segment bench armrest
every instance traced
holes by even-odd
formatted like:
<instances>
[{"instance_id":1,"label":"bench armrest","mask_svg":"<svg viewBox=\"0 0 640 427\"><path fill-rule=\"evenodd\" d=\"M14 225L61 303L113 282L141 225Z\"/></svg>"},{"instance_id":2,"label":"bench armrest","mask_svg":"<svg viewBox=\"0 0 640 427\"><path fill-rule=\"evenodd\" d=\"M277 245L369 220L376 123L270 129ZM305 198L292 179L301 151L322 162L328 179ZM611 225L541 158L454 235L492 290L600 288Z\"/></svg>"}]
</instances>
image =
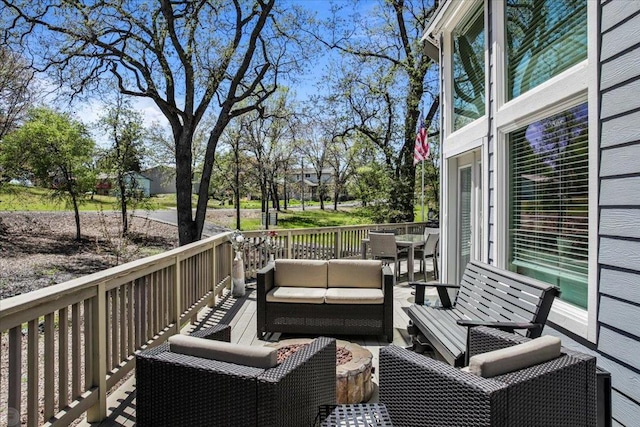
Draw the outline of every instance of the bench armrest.
<instances>
[{"instance_id":1,"label":"bench armrest","mask_svg":"<svg viewBox=\"0 0 640 427\"><path fill-rule=\"evenodd\" d=\"M476 320L458 319L456 324L467 327L483 326L492 328L496 328L504 331L513 333L515 329L535 329L540 328L543 326L537 323L523 322L500 322L486 321Z\"/></svg>"},{"instance_id":2,"label":"bench armrest","mask_svg":"<svg viewBox=\"0 0 640 427\"><path fill-rule=\"evenodd\" d=\"M273 262L268 264L257 272L257 279L256 300L257 306L256 310L257 314L257 320L258 338L262 338L266 328L266 294L275 286L275 270Z\"/></svg>"},{"instance_id":3,"label":"bench armrest","mask_svg":"<svg viewBox=\"0 0 640 427\"><path fill-rule=\"evenodd\" d=\"M410 286L415 286L416 289L415 294L415 303L419 305L423 305L424 303L425 287L434 287L437 289L440 300L443 308L451 308L452 305L447 289L452 288L460 288L460 285L442 283L434 281L428 282L410 282Z\"/></svg>"}]
</instances>

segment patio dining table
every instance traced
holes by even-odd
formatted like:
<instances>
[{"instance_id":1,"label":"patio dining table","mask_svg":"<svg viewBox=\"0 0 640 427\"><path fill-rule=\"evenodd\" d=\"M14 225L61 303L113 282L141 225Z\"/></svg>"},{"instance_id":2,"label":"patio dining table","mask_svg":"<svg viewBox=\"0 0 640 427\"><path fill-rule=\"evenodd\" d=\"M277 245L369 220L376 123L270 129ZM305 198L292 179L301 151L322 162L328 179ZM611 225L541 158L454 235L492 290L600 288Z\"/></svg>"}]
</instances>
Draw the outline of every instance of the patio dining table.
<instances>
[{"instance_id":1,"label":"patio dining table","mask_svg":"<svg viewBox=\"0 0 640 427\"><path fill-rule=\"evenodd\" d=\"M414 281L414 250L425 245L425 238L424 234L402 234L400 235L394 235L398 251L402 250L402 248L408 248L407 269L408 267L408 281ZM366 259L367 254L367 250L370 240L369 238L363 238L361 241L361 251L362 259Z\"/></svg>"}]
</instances>

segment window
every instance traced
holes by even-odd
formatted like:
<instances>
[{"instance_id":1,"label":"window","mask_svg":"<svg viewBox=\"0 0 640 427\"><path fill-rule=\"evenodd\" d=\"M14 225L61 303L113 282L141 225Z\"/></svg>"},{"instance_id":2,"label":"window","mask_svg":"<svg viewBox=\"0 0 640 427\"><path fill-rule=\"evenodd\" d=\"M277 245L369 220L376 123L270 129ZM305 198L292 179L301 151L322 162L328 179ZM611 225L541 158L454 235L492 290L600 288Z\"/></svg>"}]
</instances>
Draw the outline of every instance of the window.
<instances>
[{"instance_id":1,"label":"window","mask_svg":"<svg viewBox=\"0 0 640 427\"><path fill-rule=\"evenodd\" d=\"M509 171L509 222L507 267L511 270L558 286L561 291L560 298L581 308L587 308L588 234L588 140L587 107L586 103L516 130L508 135Z\"/></svg>"},{"instance_id":2,"label":"window","mask_svg":"<svg viewBox=\"0 0 640 427\"><path fill-rule=\"evenodd\" d=\"M508 98L512 99L548 80L587 58L587 0L506 0L506 19L507 67L508 81Z\"/></svg>"},{"instance_id":3,"label":"window","mask_svg":"<svg viewBox=\"0 0 640 427\"><path fill-rule=\"evenodd\" d=\"M454 107L453 118L453 131L457 130L483 116L485 111L485 54L484 31L484 15L482 4L479 8L475 9L473 14L456 27L453 33L453 43L454 47L452 64L453 74L453 103Z\"/></svg>"}]
</instances>

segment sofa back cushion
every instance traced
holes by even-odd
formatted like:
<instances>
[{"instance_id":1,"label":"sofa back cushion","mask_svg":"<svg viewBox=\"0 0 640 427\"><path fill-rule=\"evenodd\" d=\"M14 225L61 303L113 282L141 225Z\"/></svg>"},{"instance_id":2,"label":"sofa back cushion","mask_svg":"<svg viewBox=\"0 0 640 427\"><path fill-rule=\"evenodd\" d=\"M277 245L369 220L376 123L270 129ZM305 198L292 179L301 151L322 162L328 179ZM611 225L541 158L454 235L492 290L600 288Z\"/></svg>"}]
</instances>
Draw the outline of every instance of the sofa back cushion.
<instances>
[{"instance_id":1,"label":"sofa back cushion","mask_svg":"<svg viewBox=\"0 0 640 427\"><path fill-rule=\"evenodd\" d=\"M382 261L378 260L335 259L328 260L328 288L382 288Z\"/></svg>"},{"instance_id":2,"label":"sofa back cushion","mask_svg":"<svg viewBox=\"0 0 640 427\"><path fill-rule=\"evenodd\" d=\"M275 262L275 285L285 287L302 287L327 288L327 262L323 260L282 259L277 259Z\"/></svg>"},{"instance_id":3,"label":"sofa back cushion","mask_svg":"<svg viewBox=\"0 0 640 427\"><path fill-rule=\"evenodd\" d=\"M168 338L169 346L169 350L174 353L178 353L203 358L227 362L245 366L248 366L265 369L273 367L277 365L277 350L273 348L236 344L178 334Z\"/></svg>"},{"instance_id":4,"label":"sofa back cushion","mask_svg":"<svg viewBox=\"0 0 640 427\"><path fill-rule=\"evenodd\" d=\"M501 349L476 355L470 358L468 369L471 373L487 378L493 377L529 367L557 358L561 355L561 342L559 338L550 336L543 336L524 343Z\"/></svg>"}]
</instances>

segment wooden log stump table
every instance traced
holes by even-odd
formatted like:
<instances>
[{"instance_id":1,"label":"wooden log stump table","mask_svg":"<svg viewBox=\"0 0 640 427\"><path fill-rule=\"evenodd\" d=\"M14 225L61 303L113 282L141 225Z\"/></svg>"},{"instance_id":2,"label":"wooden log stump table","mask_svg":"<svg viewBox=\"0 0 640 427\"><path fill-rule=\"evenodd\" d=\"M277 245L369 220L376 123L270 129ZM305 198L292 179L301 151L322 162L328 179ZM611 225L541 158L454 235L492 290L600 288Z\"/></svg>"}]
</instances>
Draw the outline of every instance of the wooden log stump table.
<instances>
[{"instance_id":1,"label":"wooden log stump table","mask_svg":"<svg viewBox=\"0 0 640 427\"><path fill-rule=\"evenodd\" d=\"M337 340L336 375L336 391L338 404L354 404L368 401L373 393L372 370L372 355L370 351L363 347L355 343L341 340ZM313 340L306 338L299 338L297 339L288 339L275 343L266 344L266 346L273 347L278 350L278 360L281 361L289 355L293 353L305 345L309 344Z\"/></svg>"}]
</instances>

